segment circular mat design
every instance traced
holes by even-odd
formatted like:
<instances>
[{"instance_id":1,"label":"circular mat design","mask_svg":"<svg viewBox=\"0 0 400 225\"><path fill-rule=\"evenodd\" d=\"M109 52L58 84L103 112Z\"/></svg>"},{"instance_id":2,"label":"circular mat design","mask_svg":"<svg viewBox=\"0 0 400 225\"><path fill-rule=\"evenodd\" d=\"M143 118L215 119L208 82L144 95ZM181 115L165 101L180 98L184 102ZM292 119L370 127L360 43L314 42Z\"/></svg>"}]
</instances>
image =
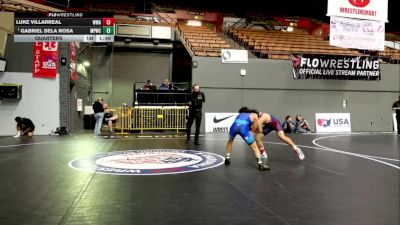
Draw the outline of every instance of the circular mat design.
<instances>
[{"instance_id":1,"label":"circular mat design","mask_svg":"<svg viewBox=\"0 0 400 225\"><path fill-rule=\"evenodd\" d=\"M185 173L204 170L216 167L222 165L224 162L224 157L213 153L191 150L163 149L145 149L143 150L131 150L112 152L103 153L84 158L75 159L69 163L70 167L78 170L95 173L118 175L159 175Z\"/></svg>"}]
</instances>

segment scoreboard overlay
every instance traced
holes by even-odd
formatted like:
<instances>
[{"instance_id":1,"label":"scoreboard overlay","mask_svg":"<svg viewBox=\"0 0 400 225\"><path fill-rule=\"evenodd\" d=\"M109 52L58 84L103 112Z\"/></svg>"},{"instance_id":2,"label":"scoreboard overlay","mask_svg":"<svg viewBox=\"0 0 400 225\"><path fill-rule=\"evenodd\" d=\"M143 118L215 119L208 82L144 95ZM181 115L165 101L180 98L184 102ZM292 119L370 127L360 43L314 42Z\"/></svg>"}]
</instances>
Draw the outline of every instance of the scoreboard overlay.
<instances>
[{"instance_id":1,"label":"scoreboard overlay","mask_svg":"<svg viewBox=\"0 0 400 225\"><path fill-rule=\"evenodd\" d=\"M94 13L75 13L59 12L55 13L19 12L15 13L14 34L14 42L46 42L50 41L55 42L72 42L76 41L81 42L114 42L115 28L115 22L112 14Z\"/></svg>"}]
</instances>

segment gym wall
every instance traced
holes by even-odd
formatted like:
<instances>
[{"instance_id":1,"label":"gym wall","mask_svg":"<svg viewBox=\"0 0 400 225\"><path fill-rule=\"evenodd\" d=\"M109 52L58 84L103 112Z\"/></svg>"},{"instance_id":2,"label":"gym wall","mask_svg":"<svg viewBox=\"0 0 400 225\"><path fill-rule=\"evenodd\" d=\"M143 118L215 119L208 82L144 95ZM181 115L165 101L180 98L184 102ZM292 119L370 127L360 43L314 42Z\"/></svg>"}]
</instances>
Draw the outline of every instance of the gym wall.
<instances>
[{"instance_id":1,"label":"gym wall","mask_svg":"<svg viewBox=\"0 0 400 225\"><path fill-rule=\"evenodd\" d=\"M381 81L324 80L293 80L291 61L287 60L270 60L254 58L249 58L249 64L223 64L220 58L206 57L193 57L193 61L197 61L197 68L193 68L192 74L194 83L199 83L206 96L206 101L203 112L235 112L242 106L252 107L262 111L269 112L283 120L286 115L302 114L310 123L315 131L315 113L351 113L352 131L392 131L393 127L391 105L397 100L400 89L400 65L388 64L381 64ZM240 69L246 69L247 73L244 77L240 75ZM347 100L347 107L343 108L343 100ZM202 126L204 130L204 120Z\"/></svg>"}]
</instances>

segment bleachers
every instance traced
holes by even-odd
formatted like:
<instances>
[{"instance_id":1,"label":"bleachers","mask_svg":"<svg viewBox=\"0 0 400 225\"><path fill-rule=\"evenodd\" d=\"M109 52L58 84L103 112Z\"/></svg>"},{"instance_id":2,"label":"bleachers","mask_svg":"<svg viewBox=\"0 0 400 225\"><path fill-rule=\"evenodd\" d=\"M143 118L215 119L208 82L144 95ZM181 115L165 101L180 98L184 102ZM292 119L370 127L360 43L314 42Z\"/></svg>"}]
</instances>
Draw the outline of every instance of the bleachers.
<instances>
[{"instance_id":1,"label":"bleachers","mask_svg":"<svg viewBox=\"0 0 400 225\"><path fill-rule=\"evenodd\" d=\"M178 24L178 30L181 36L186 44L190 49L192 51L193 55L200 56L219 57L221 54L221 49L230 48L230 45L225 42L222 38L218 36L218 34L211 29L206 26L190 26L182 24Z\"/></svg>"},{"instance_id":2,"label":"bleachers","mask_svg":"<svg viewBox=\"0 0 400 225\"><path fill-rule=\"evenodd\" d=\"M354 56L361 55L361 53L355 50L341 48L329 45L329 42L318 37L311 35L305 32L294 32L296 33L270 30L259 30L243 28L239 29L228 29L228 35L247 49L254 52L263 58L280 59L290 59L290 54L302 53L319 54L348 55Z\"/></svg>"},{"instance_id":3,"label":"bleachers","mask_svg":"<svg viewBox=\"0 0 400 225\"><path fill-rule=\"evenodd\" d=\"M378 54L381 58L386 59L384 60L390 63L394 63L399 64L400 62L400 50L395 49L393 48L385 47L385 50L383 51L379 51Z\"/></svg>"}]
</instances>

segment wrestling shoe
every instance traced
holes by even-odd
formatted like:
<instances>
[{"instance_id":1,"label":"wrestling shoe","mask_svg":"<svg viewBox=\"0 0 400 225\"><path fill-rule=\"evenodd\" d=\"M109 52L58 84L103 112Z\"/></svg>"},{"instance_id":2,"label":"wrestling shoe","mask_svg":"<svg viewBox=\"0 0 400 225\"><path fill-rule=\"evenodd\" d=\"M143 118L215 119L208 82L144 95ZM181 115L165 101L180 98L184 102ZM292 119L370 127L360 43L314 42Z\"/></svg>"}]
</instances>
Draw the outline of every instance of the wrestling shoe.
<instances>
[{"instance_id":1,"label":"wrestling shoe","mask_svg":"<svg viewBox=\"0 0 400 225\"><path fill-rule=\"evenodd\" d=\"M293 148L293 152L294 150L295 152L298 156L298 157L300 160L304 160L305 158L305 156L300 148L296 146L297 147Z\"/></svg>"},{"instance_id":2,"label":"wrestling shoe","mask_svg":"<svg viewBox=\"0 0 400 225\"><path fill-rule=\"evenodd\" d=\"M230 165L231 163L231 162L230 158L225 158L225 163L224 161L225 165Z\"/></svg>"},{"instance_id":3,"label":"wrestling shoe","mask_svg":"<svg viewBox=\"0 0 400 225\"><path fill-rule=\"evenodd\" d=\"M263 163L258 163L259 170L262 171L270 170L270 168L268 167L269 166Z\"/></svg>"},{"instance_id":4,"label":"wrestling shoe","mask_svg":"<svg viewBox=\"0 0 400 225\"><path fill-rule=\"evenodd\" d=\"M266 151L262 151L264 152L260 153L260 158L263 159L268 159L268 155L267 155Z\"/></svg>"}]
</instances>

